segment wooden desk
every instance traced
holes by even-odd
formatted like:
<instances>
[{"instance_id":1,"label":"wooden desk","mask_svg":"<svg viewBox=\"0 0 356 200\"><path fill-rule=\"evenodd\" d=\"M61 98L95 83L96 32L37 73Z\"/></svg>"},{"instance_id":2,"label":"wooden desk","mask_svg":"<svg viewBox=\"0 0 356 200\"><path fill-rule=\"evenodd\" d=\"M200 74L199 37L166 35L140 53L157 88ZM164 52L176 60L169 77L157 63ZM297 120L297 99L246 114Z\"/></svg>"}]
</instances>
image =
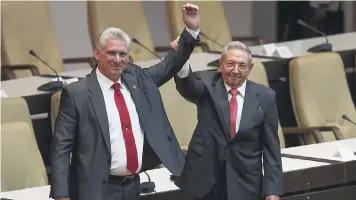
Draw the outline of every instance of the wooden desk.
<instances>
[{"instance_id":1,"label":"wooden desk","mask_svg":"<svg viewBox=\"0 0 356 200\"><path fill-rule=\"evenodd\" d=\"M311 47L320 44L325 43L325 37L321 36L320 37L316 37L312 38L296 40L292 41L277 43L276 44L277 47L282 46L287 46L291 51L294 57L297 57L309 54L312 54L307 50ZM336 35L327 36L330 44L332 44L332 50L335 52L349 50L356 49L356 32L349 32L351 33L334 34ZM263 45L258 45L260 46L254 46L250 47L252 54L261 55L265 55L262 53Z\"/></svg>"},{"instance_id":2,"label":"wooden desk","mask_svg":"<svg viewBox=\"0 0 356 200\"><path fill-rule=\"evenodd\" d=\"M354 152L356 152L356 138L352 138L354 139L347 139L330 142L327 142L307 145L282 149L281 151L283 154L299 157L301 156L308 157L304 159L310 160L310 158L323 159L338 161L343 162L343 160L338 153L337 154L339 148L345 148L349 149ZM352 159L356 160L356 155L354 155Z\"/></svg>"},{"instance_id":3,"label":"wooden desk","mask_svg":"<svg viewBox=\"0 0 356 200\"><path fill-rule=\"evenodd\" d=\"M308 180L319 178L317 177L308 177L302 176L297 178L292 174L299 173L307 173L308 170L317 170L315 169L326 167L332 165L329 163L318 162L312 161L306 161L298 159L286 158L282 158L283 171L285 175L284 183L285 187L285 192L288 193L302 190L304 191L307 184L303 184L307 181L306 178L310 179ZM152 181L155 182L156 188L155 187L156 193L145 194L141 194L141 199L148 200L176 200L181 199L190 200L194 198L185 194L170 180L171 173L165 168L161 168L147 171ZM48 185L43 187L39 187L1 193L1 197L8 198L18 200L26 200L30 199L43 200L49 200L49 194L50 188ZM146 174L142 173L140 175L140 181L144 182L148 180ZM300 185L297 187L291 186L296 183ZM296 198L296 200L302 199L300 198ZM309 185L309 188L314 187Z\"/></svg>"}]
</instances>

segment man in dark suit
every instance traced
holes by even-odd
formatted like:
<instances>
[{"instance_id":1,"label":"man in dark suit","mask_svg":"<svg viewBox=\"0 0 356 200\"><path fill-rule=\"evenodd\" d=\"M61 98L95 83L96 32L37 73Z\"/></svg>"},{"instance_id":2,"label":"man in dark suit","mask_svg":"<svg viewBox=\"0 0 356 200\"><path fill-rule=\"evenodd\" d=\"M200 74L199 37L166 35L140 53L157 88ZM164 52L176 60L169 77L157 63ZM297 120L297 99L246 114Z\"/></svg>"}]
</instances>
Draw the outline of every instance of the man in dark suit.
<instances>
[{"instance_id":1,"label":"man in dark suit","mask_svg":"<svg viewBox=\"0 0 356 200\"><path fill-rule=\"evenodd\" d=\"M130 39L126 33L116 28L108 28L99 36L98 45L95 51L95 57L98 61L98 66L85 78L64 88L61 93L60 108L54 132L51 150L51 167L52 171L51 190L51 196L57 200L140 200L140 182L138 173L150 169L162 163L175 175L180 174L184 164L184 156L176 139L166 115L158 88L174 76L188 60L198 39L200 21L198 11L198 7L192 4L185 4L182 9L183 20L187 27L181 35L179 42L180 48L176 51L170 51L163 61L154 66L144 69L129 62L129 49Z\"/></svg>"},{"instance_id":2,"label":"man in dark suit","mask_svg":"<svg viewBox=\"0 0 356 200\"><path fill-rule=\"evenodd\" d=\"M213 200L257 200L263 197L269 200L278 199L283 190L283 176L279 140L277 132L278 115L277 110L275 92L271 89L246 79L253 66L251 53L247 46L240 42L234 41L224 48L220 61L220 72L214 71L207 71L192 73L189 68L182 68L175 78L177 89L184 98L196 104L198 112L198 123L190 142L186 156L186 161L182 174L176 181L177 186L198 199ZM170 44L175 49L178 45L177 40Z\"/></svg>"}]
</instances>

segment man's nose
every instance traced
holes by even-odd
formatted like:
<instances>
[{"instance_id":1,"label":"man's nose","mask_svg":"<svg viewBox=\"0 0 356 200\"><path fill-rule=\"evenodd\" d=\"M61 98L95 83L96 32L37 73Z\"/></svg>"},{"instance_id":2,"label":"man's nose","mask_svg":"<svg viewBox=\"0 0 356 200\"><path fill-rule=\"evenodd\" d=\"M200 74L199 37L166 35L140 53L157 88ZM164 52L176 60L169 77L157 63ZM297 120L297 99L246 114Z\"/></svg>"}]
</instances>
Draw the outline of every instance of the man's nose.
<instances>
[{"instance_id":1,"label":"man's nose","mask_svg":"<svg viewBox=\"0 0 356 200\"><path fill-rule=\"evenodd\" d=\"M116 58L114 60L118 63L122 62L121 61L121 59L120 55L116 55Z\"/></svg>"},{"instance_id":2,"label":"man's nose","mask_svg":"<svg viewBox=\"0 0 356 200\"><path fill-rule=\"evenodd\" d=\"M238 65L235 65L231 72L236 73L234 74L238 74L239 73L239 69Z\"/></svg>"}]
</instances>

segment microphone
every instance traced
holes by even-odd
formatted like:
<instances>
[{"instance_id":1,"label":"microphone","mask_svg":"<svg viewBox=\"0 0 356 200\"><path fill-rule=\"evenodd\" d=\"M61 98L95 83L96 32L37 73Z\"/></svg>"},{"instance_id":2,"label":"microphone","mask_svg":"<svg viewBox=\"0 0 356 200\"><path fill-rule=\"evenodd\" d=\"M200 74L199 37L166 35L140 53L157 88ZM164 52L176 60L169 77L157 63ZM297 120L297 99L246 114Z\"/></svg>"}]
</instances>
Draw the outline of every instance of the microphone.
<instances>
[{"instance_id":1,"label":"microphone","mask_svg":"<svg viewBox=\"0 0 356 200\"><path fill-rule=\"evenodd\" d=\"M355 125L356 125L356 123L351 120L346 114L343 114L342 117L343 119Z\"/></svg>"},{"instance_id":2,"label":"microphone","mask_svg":"<svg viewBox=\"0 0 356 200\"><path fill-rule=\"evenodd\" d=\"M327 52L332 51L332 46L329 42L327 37L326 34L315 28L307 24L302 20L297 18L296 23L313 31L325 37L326 41L326 43L320 44L312 47L307 50L310 52L315 52L313 53L323 52Z\"/></svg>"},{"instance_id":3,"label":"microphone","mask_svg":"<svg viewBox=\"0 0 356 200\"><path fill-rule=\"evenodd\" d=\"M48 83L42 85L38 87L38 90L43 91L50 91L54 92L62 89L64 85L65 84L61 81L60 81L58 73L47 63L42 59L32 50L31 51L30 49L29 54L33 56L39 60L48 67L54 72L57 78L57 81L52 81Z\"/></svg>"},{"instance_id":4,"label":"microphone","mask_svg":"<svg viewBox=\"0 0 356 200\"><path fill-rule=\"evenodd\" d=\"M148 48L137 40L136 38L132 38L132 42L133 42L138 45L142 47L152 54L153 55L158 58L162 61L162 58L153 51Z\"/></svg>"},{"instance_id":5,"label":"microphone","mask_svg":"<svg viewBox=\"0 0 356 200\"><path fill-rule=\"evenodd\" d=\"M201 33L201 30L199 34L206 38L210 41L219 46L222 48L224 48L224 46L216 41L216 40L213 39L202 32Z\"/></svg>"},{"instance_id":6,"label":"microphone","mask_svg":"<svg viewBox=\"0 0 356 200\"><path fill-rule=\"evenodd\" d=\"M155 183L151 181L151 179L147 172L145 171L143 172L147 175L148 179L148 182L144 182L140 184L140 189L141 193L140 191L141 195L143 193L147 193L156 192L155 189Z\"/></svg>"}]
</instances>

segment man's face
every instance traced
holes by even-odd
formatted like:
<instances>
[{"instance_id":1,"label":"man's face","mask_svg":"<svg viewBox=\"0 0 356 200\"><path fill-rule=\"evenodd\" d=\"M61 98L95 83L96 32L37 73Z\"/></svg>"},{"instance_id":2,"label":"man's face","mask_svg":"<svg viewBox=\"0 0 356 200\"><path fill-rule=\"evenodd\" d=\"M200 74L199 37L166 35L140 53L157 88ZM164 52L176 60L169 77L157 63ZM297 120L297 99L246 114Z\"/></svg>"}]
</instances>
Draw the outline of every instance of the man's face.
<instances>
[{"instance_id":1,"label":"man's face","mask_svg":"<svg viewBox=\"0 0 356 200\"><path fill-rule=\"evenodd\" d=\"M253 66L253 64L249 62L248 55L248 53L242 50L236 49L230 49L224 57L219 60L221 73L225 83L232 88L237 88L241 86L246 79L250 72Z\"/></svg>"},{"instance_id":2,"label":"man's face","mask_svg":"<svg viewBox=\"0 0 356 200\"><path fill-rule=\"evenodd\" d=\"M110 79L115 82L120 78L121 73L124 69L126 65L129 61L129 56L128 49L126 46L124 41L117 39L107 39L105 42L105 48L104 46L101 50L96 48L95 49L95 58L97 59L98 63L98 68L103 75L104 75Z\"/></svg>"}]
</instances>

